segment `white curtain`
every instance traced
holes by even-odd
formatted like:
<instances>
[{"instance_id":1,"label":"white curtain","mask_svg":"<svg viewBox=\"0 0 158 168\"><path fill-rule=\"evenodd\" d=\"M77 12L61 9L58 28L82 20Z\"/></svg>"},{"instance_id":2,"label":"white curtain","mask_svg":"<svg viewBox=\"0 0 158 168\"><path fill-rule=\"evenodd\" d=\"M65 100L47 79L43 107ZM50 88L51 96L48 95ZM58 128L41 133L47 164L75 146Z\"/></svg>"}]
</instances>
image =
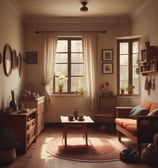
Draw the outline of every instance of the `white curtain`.
<instances>
[{"instance_id":1,"label":"white curtain","mask_svg":"<svg viewBox=\"0 0 158 168\"><path fill-rule=\"evenodd\" d=\"M43 77L42 82L44 86L45 92L45 96L46 104L48 104L50 100L50 96L52 87L52 82L55 69L54 70L55 64L55 58L57 42L57 35L54 33L50 33L52 34L43 34L42 37L42 48L43 64Z\"/></svg>"},{"instance_id":2,"label":"white curtain","mask_svg":"<svg viewBox=\"0 0 158 168\"><path fill-rule=\"evenodd\" d=\"M97 61L97 34L95 33L87 32L83 34L83 39L84 57L85 69L85 73L86 89L89 102L88 104L90 109L94 111L96 106L96 84L97 80L96 79Z\"/></svg>"}]
</instances>

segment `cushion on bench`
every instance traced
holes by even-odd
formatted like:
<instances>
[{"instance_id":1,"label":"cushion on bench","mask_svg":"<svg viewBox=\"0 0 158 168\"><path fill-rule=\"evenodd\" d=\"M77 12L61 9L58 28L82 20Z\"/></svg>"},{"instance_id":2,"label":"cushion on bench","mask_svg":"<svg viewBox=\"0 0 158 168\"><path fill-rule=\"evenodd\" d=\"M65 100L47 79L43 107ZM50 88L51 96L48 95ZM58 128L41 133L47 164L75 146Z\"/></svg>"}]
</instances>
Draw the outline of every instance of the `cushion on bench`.
<instances>
[{"instance_id":1,"label":"cushion on bench","mask_svg":"<svg viewBox=\"0 0 158 168\"><path fill-rule=\"evenodd\" d=\"M135 117L142 115L147 115L149 112L149 110L145 108L140 105L133 107L129 114L129 117L133 118L137 118Z\"/></svg>"},{"instance_id":2,"label":"cushion on bench","mask_svg":"<svg viewBox=\"0 0 158 168\"><path fill-rule=\"evenodd\" d=\"M138 122L134 119L124 118L116 118L115 121L115 123L119 125L123 128L127 129L127 130L135 135L137 134L137 123L135 122Z\"/></svg>"}]
</instances>

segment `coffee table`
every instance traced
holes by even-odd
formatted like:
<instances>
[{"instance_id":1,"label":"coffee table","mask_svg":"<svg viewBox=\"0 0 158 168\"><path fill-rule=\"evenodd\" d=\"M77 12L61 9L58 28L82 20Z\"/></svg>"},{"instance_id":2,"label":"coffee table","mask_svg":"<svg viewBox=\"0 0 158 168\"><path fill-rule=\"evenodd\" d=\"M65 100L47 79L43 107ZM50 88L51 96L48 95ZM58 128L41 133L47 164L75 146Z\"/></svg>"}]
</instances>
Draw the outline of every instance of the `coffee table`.
<instances>
[{"instance_id":1,"label":"coffee table","mask_svg":"<svg viewBox=\"0 0 158 168\"><path fill-rule=\"evenodd\" d=\"M83 137L85 138L86 146L88 146L88 138L87 129L87 125L90 124L94 123L94 122L91 118L90 116L84 116L84 120L82 121L77 120L69 121L68 116L60 116L61 122L63 125L63 136L65 147L67 147L67 135L69 130L73 127L77 126L82 128Z\"/></svg>"}]
</instances>

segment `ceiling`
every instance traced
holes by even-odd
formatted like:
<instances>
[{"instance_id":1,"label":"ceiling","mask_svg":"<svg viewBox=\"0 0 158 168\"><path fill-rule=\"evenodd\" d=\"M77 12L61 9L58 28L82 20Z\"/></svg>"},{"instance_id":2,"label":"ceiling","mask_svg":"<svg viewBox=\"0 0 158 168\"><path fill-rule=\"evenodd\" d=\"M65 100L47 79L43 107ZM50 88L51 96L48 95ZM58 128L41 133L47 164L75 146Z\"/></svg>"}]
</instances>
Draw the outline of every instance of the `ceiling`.
<instances>
[{"instance_id":1,"label":"ceiling","mask_svg":"<svg viewBox=\"0 0 158 168\"><path fill-rule=\"evenodd\" d=\"M150 0L87 0L88 2L88 12L81 12L80 10L81 4L81 0L8 0L16 9L26 17L31 17L36 16L36 17L40 16L45 17L100 17L115 16L130 15L130 16L134 15L142 9Z\"/></svg>"}]
</instances>

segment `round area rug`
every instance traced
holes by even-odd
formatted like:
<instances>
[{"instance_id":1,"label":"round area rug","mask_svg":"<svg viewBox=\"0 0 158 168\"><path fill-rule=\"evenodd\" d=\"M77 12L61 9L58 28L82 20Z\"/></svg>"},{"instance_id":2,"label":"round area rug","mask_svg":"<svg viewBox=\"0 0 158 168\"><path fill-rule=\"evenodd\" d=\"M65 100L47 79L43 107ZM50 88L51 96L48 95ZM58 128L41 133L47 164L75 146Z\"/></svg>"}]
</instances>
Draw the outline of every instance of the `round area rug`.
<instances>
[{"instance_id":1,"label":"round area rug","mask_svg":"<svg viewBox=\"0 0 158 168\"><path fill-rule=\"evenodd\" d=\"M62 142L62 138L57 138L52 140L48 143L47 150L48 153L56 157L68 160L82 161L87 162L97 162L114 161L119 160L119 154L122 149L123 149L123 145L115 140L114 140L111 138L98 138L94 137L92 138L88 138L88 146L85 145L85 141L83 138L79 138L77 137L75 138L68 138L67 141L67 146L65 149L64 142L63 140Z\"/></svg>"}]
</instances>

